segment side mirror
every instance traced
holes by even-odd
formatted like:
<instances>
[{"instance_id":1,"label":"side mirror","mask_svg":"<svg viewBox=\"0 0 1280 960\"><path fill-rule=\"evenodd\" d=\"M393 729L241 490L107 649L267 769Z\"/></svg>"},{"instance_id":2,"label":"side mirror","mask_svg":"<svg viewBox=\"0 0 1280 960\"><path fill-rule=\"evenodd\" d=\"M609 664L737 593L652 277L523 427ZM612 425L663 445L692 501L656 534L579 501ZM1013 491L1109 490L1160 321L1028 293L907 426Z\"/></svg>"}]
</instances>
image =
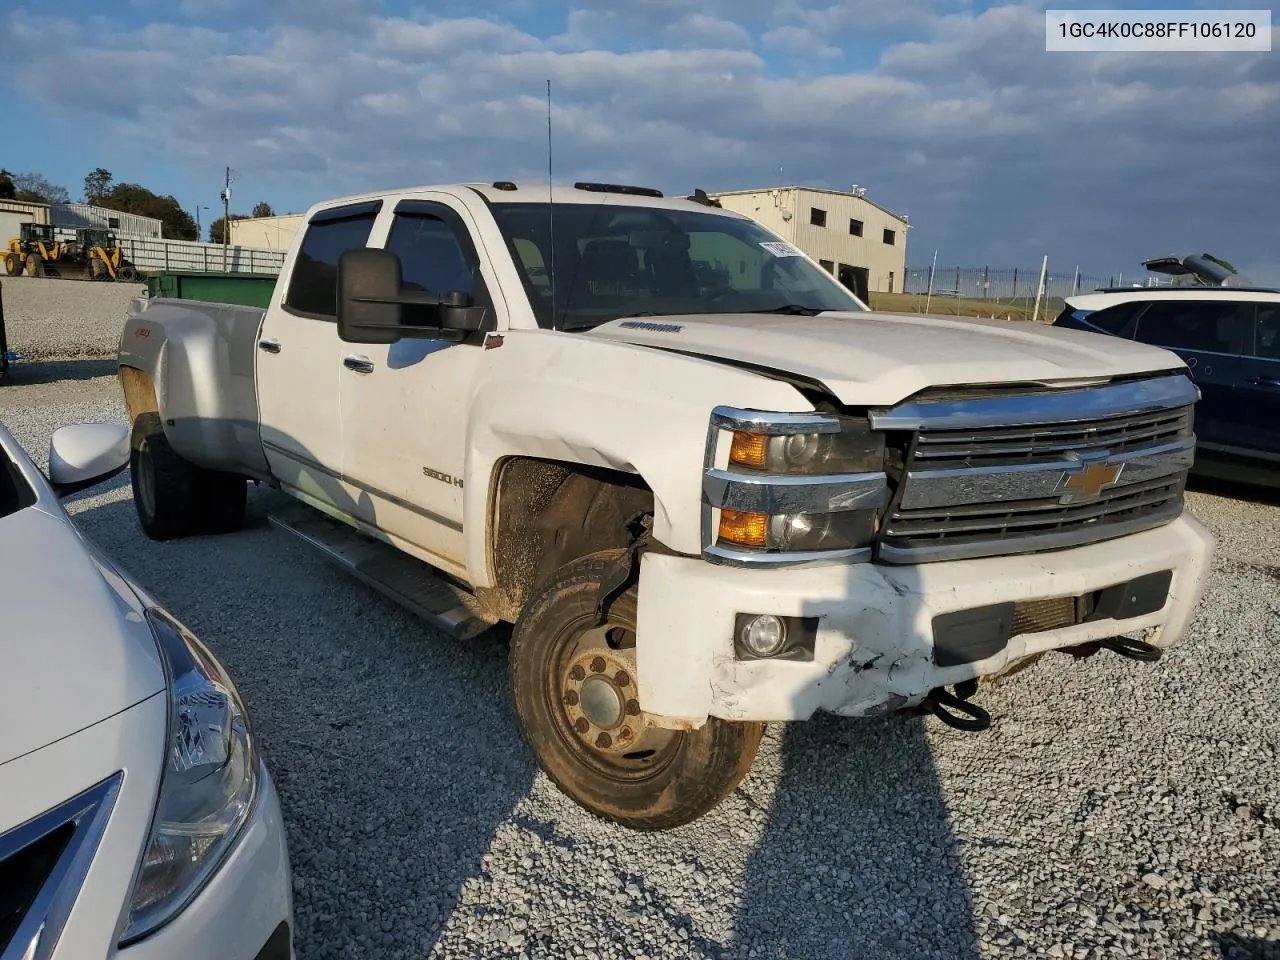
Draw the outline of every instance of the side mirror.
<instances>
[{"instance_id":1,"label":"side mirror","mask_svg":"<svg viewBox=\"0 0 1280 960\"><path fill-rule=\"evenodd\" d=\"M51 438L49 458L49 478L56 496L62 497L102 483L120 473L130 464L130 429L125 425L104 423L88 423L64 427L56 431Z\"/></svg>"},{"instance_id":2,"label":"side mirror","mask_svg":"<svg viewBox=\"0 0 1280 960\"><path fill-rule=\"evenodd\" d=\"M404 290L401 263L396 254L381 249L357 249L344 252L339 258L337 286L337 319L339 336L344 342L366 344L392 344L405 337L456 339L483 327L485 310L469 305L469 296L454 291L441 296L427 292ZM405 306L419 308L412 323L407 321Z\"/></svg>"}]
</instances>

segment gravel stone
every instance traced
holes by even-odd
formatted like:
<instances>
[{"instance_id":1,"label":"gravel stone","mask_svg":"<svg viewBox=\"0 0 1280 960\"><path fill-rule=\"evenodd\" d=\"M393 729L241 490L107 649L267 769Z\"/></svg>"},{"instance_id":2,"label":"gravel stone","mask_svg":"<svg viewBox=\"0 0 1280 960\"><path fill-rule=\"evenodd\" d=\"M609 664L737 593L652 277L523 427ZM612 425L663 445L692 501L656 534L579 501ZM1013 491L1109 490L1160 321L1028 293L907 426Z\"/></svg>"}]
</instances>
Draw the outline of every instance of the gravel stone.
<instances>
[{"instance_id":1,"label":"gravel stone","mask_svg":"<svg viewBox=\"0 0 1280 960\"><path fill-rule=\"evenodd\" d=\"M145 294L145 285L134 283L96 282L19 276L0 280L9 349L28 359L79 357L115 357L130 300Z\"/></svg>"},{"instance_id":2,"label":"gravel stone","mask_svg":"<svg viewBox=\"0 0 1280 960\"><path fill-rule=\"evenodd\" d=\"M1255 958L1280 956L1280 670L1280 497L1228 498L1206 490L1188 495L1189 507L1220 537L1208 589L1187 639L1153 666L1103 654L1081 661L1058 655L978 695L996 723L977 736L911 717L853 721L821 716L806 724L769 726L755 766L738 791L702 820L671 832L640 835L589 817L538 772L522 742L508 698L505 643L496 631L462 644L443 638L265 522L281 494L252 488L248 528L235 535L154 544L142 537L125 477L70 498L67 509L88 536L197 633L226 664L247 700L263 752L281 794L295 878L296 946L298 958L693 958L961 958L1034 957ZM52 430L71 422L122 419L121 394L108 361L22 363L0 391L0 418L42 462Z\"/></svg>"}]
</instances>

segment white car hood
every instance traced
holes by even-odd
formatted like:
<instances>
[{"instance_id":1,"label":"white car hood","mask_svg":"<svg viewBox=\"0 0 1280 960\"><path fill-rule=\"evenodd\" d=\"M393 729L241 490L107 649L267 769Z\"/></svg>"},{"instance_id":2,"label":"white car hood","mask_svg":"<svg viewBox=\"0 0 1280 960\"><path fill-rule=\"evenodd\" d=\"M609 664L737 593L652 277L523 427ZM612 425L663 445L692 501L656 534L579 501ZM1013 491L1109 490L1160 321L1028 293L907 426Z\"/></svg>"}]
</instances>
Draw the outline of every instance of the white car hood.
<instances>
[{"instance_id":1,"label":"white car hood","mask_svg":"<svg viewBox=\"0 0 1280 960\"><path fill-rule=\"evenodd\" d=\"M588 335L737 362L789 373L821 383L845 405L892 405L927 387L1093 379L1182 368L1179 357L1159 348L1117 338L1023 322L963 318L943 319L912 315L831 312L814 317L746 314L657 317L614 321L592 329Z\"/></svg>"},{"instance_id":2,"label":"white car hood","mask_svg":"<svg viewBox=\"0 0 1280 960\"><path fill-rule=\"evenodd\" d=\"M165 684L163 669L139 600L115 571L97 562L66 518L35 505L0 518L0 765L84 729L163 691Z\"/></svg>"}]
</instances>

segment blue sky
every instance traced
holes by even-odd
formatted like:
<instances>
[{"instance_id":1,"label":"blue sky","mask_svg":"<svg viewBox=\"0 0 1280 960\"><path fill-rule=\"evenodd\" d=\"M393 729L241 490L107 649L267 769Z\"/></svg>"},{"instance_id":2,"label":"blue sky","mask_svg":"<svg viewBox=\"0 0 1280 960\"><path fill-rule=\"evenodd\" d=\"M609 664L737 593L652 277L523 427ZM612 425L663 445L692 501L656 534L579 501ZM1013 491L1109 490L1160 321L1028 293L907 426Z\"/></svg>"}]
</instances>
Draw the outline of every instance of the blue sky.
<instances>
[{"instance_id":1,"label":"blue sky","mask_svg":"<svg viewBox=\"0 0 1280 960\"><path fill-rule=\"evenodd\" d=\"M545 177L545 79L554 80L558 176L644 183L675 192L769 186L779 180L845 189L857 182L881 205L910 215L909 261L972 265L1031 266L1047 253L1053 267L1103 274L1136 271L1141 258L1205 249L1235 262L1258 279L1280 284L1280 43L1271 54L1047 54L1042 5L979 4L958 0L639 0L368 2L357 0L123 0L112 7L66 0L48 11L11 8L0 14L0 60L21 91L0 104L0 167L41 172L79 197L84 173L97 166L175 197L188 209L217 206L223 165L237 170L234 209L245 214L260 199L280 210L300 210L326 196L416 183Z\"/></svg>"}]
</instances>

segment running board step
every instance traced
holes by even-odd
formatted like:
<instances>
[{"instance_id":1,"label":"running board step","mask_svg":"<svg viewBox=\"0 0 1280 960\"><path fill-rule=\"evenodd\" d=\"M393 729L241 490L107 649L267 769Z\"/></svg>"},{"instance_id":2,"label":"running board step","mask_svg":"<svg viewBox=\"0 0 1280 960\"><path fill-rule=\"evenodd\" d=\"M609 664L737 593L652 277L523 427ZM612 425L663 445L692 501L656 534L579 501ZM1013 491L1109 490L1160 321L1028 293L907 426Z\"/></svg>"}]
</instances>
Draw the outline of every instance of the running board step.
<instances>
[{"instance_id":1,"label":"running board step","mask_svg":"<svg viewBox=\"0 0 1280 960\"><path fill-rule=\"evenodd\" d=\"M268 518L272 524L295 535L352 575L440 629L459 639L468 639L482 633L496 623L473 594L446 579L427 564L392 547L362 534L354 528L307 506L299 505L271 513Z\"/></svg>"}]
</instances>

